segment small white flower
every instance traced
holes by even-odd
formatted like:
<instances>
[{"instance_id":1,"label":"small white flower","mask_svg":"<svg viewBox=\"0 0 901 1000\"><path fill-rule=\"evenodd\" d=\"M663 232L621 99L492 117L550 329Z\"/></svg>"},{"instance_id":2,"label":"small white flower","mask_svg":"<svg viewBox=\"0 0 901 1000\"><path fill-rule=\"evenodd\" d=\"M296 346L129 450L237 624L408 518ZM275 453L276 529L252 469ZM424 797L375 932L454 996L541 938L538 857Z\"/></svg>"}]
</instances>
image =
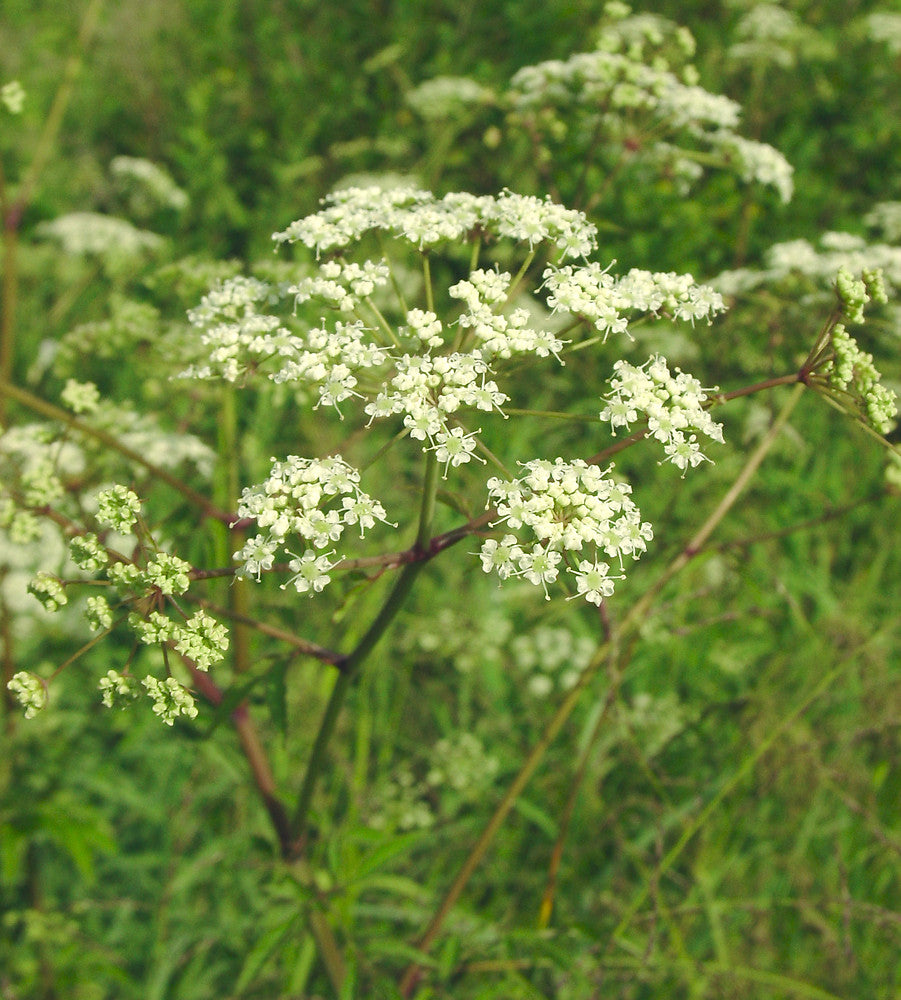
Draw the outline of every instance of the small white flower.
<instances>
[{"instance_id":1,"label":"small white flower","mask_svg":"<svg viewBox=\"0 0 901 1000\"><path fill-rule=\"evenodd\" d=\"M511 534L507 534L499 541L495 539L488 539L482 544L480 555L483 570L487 573L495 571L501 579L505 579L515 574L518 561L522 554L522 550L517 543L515 536Z\"/></svg>"},{"instance_id":2,"label":"small white flower","mask_svg":"<svg viewBox=\"0 0 901 1000\"><path fill-rule=\"evenodd\" d=\"M318 555L312 550L307 549L302 556L296 557L289 562L289 569L296 574L288 583L282 585L281 589L285 589L291 583L299 593L311 591L319 593L330 581L329 571L336 565L329 562L329 558L334 552Z\"/></svg>"},{"instance_id":3,"label":"small white flower","mask_svg":"<svg viewBox=\"0 0 901 1000\"><path fill-rule=\"evenodd\" d=\"M479 432L472 432L468 434L461 428L456 427L448 431L439 431L435 436L435 454L438 461L445 464L443 478L446 480L449 466L457 467L468 462L474 457L480 461L485 461L473 454L476 446L476 440L475 435Z\"/></svg>"},{"instance_id":4,"label":"small white flower","mask_svg":"<svg viewBox=\"0 0 901 1000\"><path fill-rule=\"evenodd\" d=\"M577 594L572 596L584 596L586 600L598 606L602 603L603 599L612 595L614 591L614 579L624 579L622 575L612 578L608 575L609 571L609 563L584 560L578 564L578 570L576 574Z\"/></svg>"}]
</instances>

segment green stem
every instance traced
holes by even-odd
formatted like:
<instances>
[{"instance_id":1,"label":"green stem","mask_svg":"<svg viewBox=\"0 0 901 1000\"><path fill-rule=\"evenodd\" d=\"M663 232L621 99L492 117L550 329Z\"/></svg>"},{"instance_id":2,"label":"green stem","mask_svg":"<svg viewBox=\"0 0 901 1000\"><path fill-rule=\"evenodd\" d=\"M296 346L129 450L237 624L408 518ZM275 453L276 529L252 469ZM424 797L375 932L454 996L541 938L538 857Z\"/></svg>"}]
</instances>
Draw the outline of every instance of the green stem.
<instances>
[{"instance_id":1,"label":"green stem","mask_svg":"<svg viewBox=\"0 0 901 1000\"><path fill-rule=\"evenodd\" d=\"M293 839L296 844L302 845L306 830L309 812L316 783L324 768L326 751L351 684L363 663L383 636L405 603L414 583L426 560L422 559L405 565L377 616L352 651L341 664L313 746L291 825ZM437 484L437 461L432 450L427 455L419 523L415 547L425 546L429 541L436 502Z\"/></svg>"},{"instance_id":2,"label":"green stem","mask_svg":"<svg viewBox=\"0 0 901 1000\"><path fill-rule=\"evenodd\" d=\"M10 213L4 211L3 228L3 248L2 305L0 305L0 382L6 383L11 382L15 349L15 322L17 303L18 281L17 255L18 233L15 222ZM6 420L7 397L0 391L0 427L5 426Z\"/></svg>"},{"instance_id":3,"label":"green stem","mask_svg":"<svg viewBox=\"0 0 901 1000\"><path fill-rule=\"evenodd\" d=\"M519 270L510 283L508 293L504 300L502 308L511 302L516 294L522 281L535 258L537 251L532 249L527 255Z\"/></svg>"},{"instance_id":4,"label":"green stem","mask_svg":"<svg viewBox=\"0 0 901 1000\"><path fill-rule=\"evenodd\" d=\"M469 270L470 274L477 269L482 243L480 235L473 243L470 257Z\"/></svg>"},{"instance_id":5,"label":"green stem","mask_svg":"<svg viewBox=\"0 0 901 1000\"><path fill-rule=\"evenodd\" d=\"M578 703L583 692L606 660L610 642L605 642L598 649L580 676L577 683L566 696L528 757L459 871L417 946L421 952L427 953L440 932L446 919L486 853L494 838L550 746ZM693 559L736 501L778 436L798 401L805 386L798 383L772 426L753 453L732 486L690 542L642 597L630 608L619 629L620 642L628 632L638 628L662 588ZM405 972L399 987L400 995L405 998L412 996L422 974L422 967L413 962Z\"/></svg>"},{"instance_id":6,"label":"green stem","mask_svg":"<svg viewBox=\"0 0 901 1000\"><path fill-rule=\"evenodd\" d=\"M426 306L428 310L434 313L434 296L431 277L430 262L428 252L423 252L422 257L426 302Z\"/></svg>"},{"instance_id":7,"label":"green stem","mask_svg":"<svg viewBox=\"0 0 901 1000\"><path fill-rule=\"evenodd\" d=\"M32 159L16 200L17 205L22 211L29 204L40 176L50 157L75 85L75 81L81 69L83 56L95 32L104 0L92 0L85 10L80 28L75 50L69 58L64 68L61 83L55 95Z\"/></svg>"},{"instance_id":8,"label":"green stem","mask_svg":"<svg viewBox=\"0 0 901 1000\"><path fill-rule=\"evenodd\" d=\"M218 432L219 460L221 464L221 473L216 484L216 502L227 509L235 503L240 491L240 452L235 387L226 383L221 389L220 418ZM249 614L248 583L242 577L234 576L228 589L227 601L234 625L232 632L232 663L236 673L245 673L251 665L250 644L250 631L243 621ZM216 542L220 564L230 562L232 552L242 549L245 539L245 532L237 527L230 529L225 525L215 525L218 529Z\"/></svg>"},{"instance_id":9,"label":"green stem","mask_svg":"<svg viewBox=\"0 0 901 1000\"><path fill-rule=\"evenodd\" d=\"M82 63L82 58L95 31L104 0L92 0L84 12L75 49L63 69L62 80L56 92L33 156L15 199L11 201L6 188L5 179L0 179L0 200L3 217L3 269L2 302L0 309L0 382L7 383L12 379L15 348L15 320L18 285L18 271L16 257L19 229L24 212L28 208L41 175L51 154ZM0 426L5 425L7 397L0 393Z\"/></svg>"}]
</instances>

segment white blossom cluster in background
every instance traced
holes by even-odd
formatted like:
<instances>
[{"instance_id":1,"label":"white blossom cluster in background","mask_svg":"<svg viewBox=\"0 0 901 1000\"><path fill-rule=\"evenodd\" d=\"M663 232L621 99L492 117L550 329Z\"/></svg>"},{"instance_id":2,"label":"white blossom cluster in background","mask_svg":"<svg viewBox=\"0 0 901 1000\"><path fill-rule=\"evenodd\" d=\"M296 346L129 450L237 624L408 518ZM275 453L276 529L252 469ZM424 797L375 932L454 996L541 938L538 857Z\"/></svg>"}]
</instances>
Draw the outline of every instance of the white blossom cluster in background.
<instances>
[{"instance_id":1,"label":"white blossom cluster in background","mask_svg":"<svg viewBox=\"0 0 901 1000\"><path fill-rule=\"evenodd\" d=\"M736 131L740 123L741 106L726 96L710 93L697 84L697 69L686 61L694 54L694 40L689 31L658 15L630 15L626 5L607 4L607 15L620 19L603 30L594 52L580 53L565 60L551 60L520 69L511 80L505 99L535 129L565 130L576 127L574 112L600 117L606 142L622 143L645 130L651 138L644 153L648 160L677 164L676 172L685 182L698 174L694 153L714 154L722 167L733 169L744 180L774 187L783 202L789 201L793 193L792 168L782 154L767 144L743 138ZM544 116L550 108L557 113L551 125Z\"/></svg>"},{"instance_id":2,"label":"white blossom cluster in background","mask_svg":"<svg viewBox=\"0 0 901 1000\"><path fill-rule=\"evenodd\" d=\"M631 158L658 167L684 194L709 166L732 170L743 180L773 187L784 203L793 195L793 169L781 153L767 144L739 136L741 106L728 97L711 93L698 85L698 71L691 62L696 46L691 32L665 17L649 13L633 13L627 4L612 1L605 6L605 19L594 50L521 68L511 79L506 89L495 94L468 78L443 76L422 82L406 95L408 103L424 120L466 121L472 109L484 104L509 109L508 126L525 129L532 137L544 136L551 144L564 137L591 137L617 161L627 149ZM755 4L735 28L739 41L728 50L737 61L762 60L788 67L800 56L817 56L820 36L791 13L774 4ZM600 150L592 148L589 154L596 158Z\"/></svg>"},{"instance_id":3,"label":"white blossom cluster in background","mask_svg":"<svg viewBox=\"0 0 901 1000\"><path fill-rule=\"evenodd\" d=\"M724 295L740 295L764 286L773 285L794 274L799 274L820 283L824 290L831 288L838 270L843 267L854 273L881 270L890 287L901 287L901 247L883 243L872 243L860 236L851 233L827 232L820 237L818 247L803 238L773 245L765 254L765 266L760 269L740 269L724 272L717 276L712 283ZM889 217L885 212L880 217Z\"/></svg>"},{"instance_id":4,"label":"white blossom cluster in background","mask_svg":"<svg viewBox=\"0 0 901 1000\"><path fill-rule=\"evenodd\" d=\"M874 41L884 43L893 55L901 54L901 13L884 10L870 13L865 19L870 38Z\"/></svg>"},{"instance_id":5,"label":"white blossom cluster in background","mask_svg":"<svg viewBox=\"0 0 901 1000\"><path fill-rule=\"evenodd\" d=\"M708 398L707 393L695 378L677 369L671 373L664 359L655 355L640 368L622 360L614 363L615 375L610 384L612 392L600 414L601 421L609 421L614 432L619 426L628 429L641 413L647 420L648 433L663 444L667 459L683 470L697 465L707 457L700 451L696 431L719 443L723 442L722 425L714 421L704 405Z\"/></svg>"},{"instance_id":6,"label":"white blossom cluster in background","mask_svg":"<svg viewBox=\"0 0 901 1000\"><path fill-rule=\"evenodd\" d=\"M14 80L6 83L0 88L0 103L10 114L17 115L21 113L24 107L26 93L18 80Z\"/></svg>"},{"instance_id":7,"label":"white blossom cluster in background","mask_svg":"<svg viewBox=\"0 0 901 1000\"><path fill-rule=\"evenodd\" d=\"M543 588L548 600L547 587L565 566L573 577L578 595L597 605L613 593L615 581L624 575L611 573L610 558L622 569L624 555L637 560L653 537L652 525L641 521L640 511L631 498L631 487L608 476L613 466L604 471L579 459L568 463L559 457L554 461L534 460L523 464L524 474L513 480L495 477L488 481L489 502L497 508L497 523L513 530L499 538L488 539L482 544L480 556L484 572L496 572L501 580L520 577ZM514 532L526 532L528 539L520 539Z\"/></svg>"},{"instance_id":8,"label":"white blossom cluster in background","mask_svg":"<svg viewBox=\"0 0 901 1000\"><path fill-rule=\"evenodd\" d=\"M901 201L878 202L864 217L864 222L872 228L882 233L884 239L890 243L901 243Z\"/></svg>"},{"instance_id":9,"label":"white blossom cluster in background","mask_svg":"<svg viewBox=\"0 0 901 1000\"><path fill-rule=\"evenodd\" d=\"M158 208L182 211L188 206L189 200L187 195L161 166L147 159L117 155L110 163L110 171L117 184L128 194L130 206L137 214L144 215Z\"/></svg>"},{"instance_id":10,"label":"white blossom cluster in background","mask_svg":"<svg viewBox=\"0 0 901 1000\"><path fill-rule=\"evenodd\" d=\"M38 235L58 241L64 253L73 255L122 258L135 257L158 250L163 244L163 238L150 231L139 229L126 220L113 216L90 212L77 212L61 216L40 224L37 228Z\"/></svg>"},{"instance_id":11,"label":"white blossom cluster in background","mask_svg":"<svg viewBox=\"0 0 901 1000\"><path fill-rule=\"evenodd\" d=\"M802 58L808 60L819 55L828 55L828 45L814 28L803 23L795 13L776 3L754 3L741 17L732 33L737 40L727 48L727 56L735 62L784 68L791 68Z\"/></svg>"},{"instance_id":12,"label":"white blossom cluster in background","mask_svg":"<svg viewBox=\"0 0 901 1000\"><path fill-rule=\"evenodd\" d=\"M458 112L461 107L476 106L493 102L494 98L492 91L469 78L456 76L438 76L423 82L405 95L406 103L422 118L429 121L444 119Z\"/></svg>"},{"instance_id":13,"label":"white blossom cluster in background","mask_svg":"<svg viewBox=\"0 0 901 1000\"><path fill-rule=\"evenodd\" d=\"M517 636L510 642L510 653L516 667L526 677L526 688L534 697L545 698L556 690L568 690L576 684L581 673L591 660L597 648L597 640L587 635L576 635L565 627L540 626L527 633Z\"/></svg>"},{"instance_id":14,"label":"white blossom cluster in background","mask_svg":"<svg viewBox=\"0 0 901 1000\"><path fill-rule=\"evenodd\" d=\"M377 791L369 810L368 824L374 829L414 830L431 827L439 817L449 819L462 807L485 793L501 770L498 759L486 750L481 740L473 733L464 731L438 740L427 756L427 771L424 778L419 778L409 763L402 763Z\"/></svg>"}]
</instances>

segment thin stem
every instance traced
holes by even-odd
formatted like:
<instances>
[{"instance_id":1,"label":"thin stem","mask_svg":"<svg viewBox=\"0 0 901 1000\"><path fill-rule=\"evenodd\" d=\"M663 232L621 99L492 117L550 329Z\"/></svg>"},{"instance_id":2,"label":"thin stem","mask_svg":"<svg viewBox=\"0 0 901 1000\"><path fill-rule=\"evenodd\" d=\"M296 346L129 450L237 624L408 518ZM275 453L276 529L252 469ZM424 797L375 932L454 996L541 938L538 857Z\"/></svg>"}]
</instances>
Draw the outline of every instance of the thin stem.
<instances>
[{"instance_id":1,"label":"thin stem","mask_svg":"<svg viewBox=\"0 0 901 1000\"><path fill-rule=\"evenodd\" d=\"M558 871L563 854L563 848L568 834L578 795L586 774L592 750L599 737L609 709L618 688L612 685L606 696L590 736L580 756L561 816L558 835L552 850L544 894L539 908L538 925L539 929L545 929L550 921L556 893Z\"/></svg>"},{"instance_id":2,"label":"thin stem","mask_svg":"<svg viewBox=\"0 0 901 1000\"><path fill-rule=\"evenodd\" d=\"M480 236L474 240L470 256L469 271L470 274L477 269L478 261L482 244L481 236Z\"/></svg>"},{"instance_id":3,"label":"thin stem","mask_svg":"<svg viewBox=\"0 0 901 1000\"><path fill-rule=\"evenodd\" d=\"M10 212L4 212L3 225L3 255L2 304L0 304L0 382L9 383L12 377L15 348L15 326L18 291L18 271L17 262L18 228ZM0 392L0 427L6 425L7 397Z\"/></svg>"},{"instance_id":4,"label":"thin stem","mask_svg":"<svg viewBox=\"0 0 901 1000\"><path fill-rule=\"evenodd\" d=\"M384 332L393 346L399 347L400 343L395 332L375 303L370 298L364 300L375 316L378 324Z\"/></svg>"},{"instance_id":5,"label":"thin stem","mask_svg":"<svg viewBox=\"0 0 901 1000\"><path fill-rule=\"evenodd\" d=\"M510 283L507 295L503 301L502 308L505 307L512 301L518 290L520 285L536 256L537 251L533 249L527 255L519 270Z\"/></svg>"},{"instance_id":6,"label":"thin stem","mask_svg":"<svg viewBox=\"0 0 901 1000\"><path fill-rule=\"evenodd\" d=\"M578 703L583 692L605 661L610 644L608 640L601 645L581 674L577 683L566 695L469 854L417 945L420 952L427 953L436 939L453 907L487 852L494 838L550 746ZM769 430L750 457L733 485L686 546L642 597L631 607L618 630L620 638L638 627L663 587L693 559L736 501L778 436L802 394L804 385L798 384ZM422 967L414 962L407 969L398 988L403 998L412 996L422 974Z\"/></svg>"},{"instance_id":7,"label":"thin stem","mask_svg":"<svg viewBox=\"0 0 901 1000\"><path fill-rule=\"evenodd\" d=\"M18 288L17 248L19 227L25 211L30 203L41 174L51 154L82 63L82 58L95 31L104 0L91 0L83 15L75 50L68 59L64 68L61 82L56 92L33 156L14 201L10 201L4 178L0 178L0 202L2 202L3 252L2 304L0 308L0 382L7 383L12 379L15 348L15 322ZM7 397L0 393L0 427L6 424Z\"/></svg>"},{"instance_id":8,"label":"thin stem","mask_svg":"<svg viewBox=\"0 0 901 1000\"><path fill-rule=\"evenodd\" d=\"M91 0L84 13L75 49L64 67L62 81L55 95L32 159L16 200L17 207L23 211L29 204L40 176L50 157L67 107L73 93L75 81L81 69L84 54L95 32L104 0Z\"/></svg>"},{"instance_id":9,"label":"thin stem","mask_svg":"<svg viewBox=\"0 0 901 1000\"><path fill-rule=\"evenodd\" d=\"M423 252L422 257L424 281L427 310L434 312L434 295L431 277L430 260L427 252Z\"/></svg>"}]
</instances>

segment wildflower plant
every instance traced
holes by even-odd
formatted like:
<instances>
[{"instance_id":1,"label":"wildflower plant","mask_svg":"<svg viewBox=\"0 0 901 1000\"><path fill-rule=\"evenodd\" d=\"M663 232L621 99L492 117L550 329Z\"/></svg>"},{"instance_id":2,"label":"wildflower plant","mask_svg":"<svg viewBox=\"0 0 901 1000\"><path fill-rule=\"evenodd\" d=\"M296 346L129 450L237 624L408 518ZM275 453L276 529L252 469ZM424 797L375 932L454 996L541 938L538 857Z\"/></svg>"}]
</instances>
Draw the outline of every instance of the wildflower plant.
<instances>
[{"instance_id":1,"label":"wildflower plant","mask_svg":"<svg viewBox=\"0 0 901 1000\"><path fill-rule=\"evenodd\" d=\"M495 674L509 668L534 703L555 702L552 715L419 942L399 995L413 995L426 953L495 833L581 697L607 668L607 691L593 706L590 725L599 726L617 695L627 655L654 598L703 548L781 434L802 391L813 390L881 439L895 427L896 399L865 346L870 318L901 280L895 247L828 233L819 250L799 241L774 247L762 271L736 270L708 283L686 273L632 267L611 259L590 216L606 191L596 177L639 163L665 174L686 191L711 167L723 167L790 200L793 169L777 150L740 135L740 106L699 86L691 35L668 20L611 2L595 50L522 68L502 95L448 76L419 87L408 102L429 123L452 114L456 101L473 114L495 106L531 145L539 188L555 194L434 192L416 184L342 186L272 237L279 257L245 275L234 265L167 265L173 282L214 279L185 315L166 328L157 307L112 297L108 317L79 327L45 369L67 378L56 407L2 375L2 398L41 414L46 424L6 429L0 438L0 538L5 549L42 547L42 525L49 524L60 546L22 587L40 614L79 616L85 644L48 678L26 670L5 675L7 692L30 718L48 706L56 675L82 654L93 666L102 643L118 654L99 668L94 701L112 711L142 705L166 727L197 727L213 714L234 724L283 859L324 908L331 905L308 866L329 829L323 782L343 706L360 673L411 599L422 570L456 546L466 617L443 608L394 647L416 653L417 685L444 664L461 687L474 684L487 661ZM375 802L363 789L373 762L362 734L347 790L334 800L374 833L430 830L459 819L506 774L495 745L447 723L443 736L396 765L388 747L377 764L394 775ZM723 362L715 379L685 371L658 346L638 357L633 330L652 342L659 322L702 344L718 337L728 306L785 277L829 284L825 322L786 351L790 360L778 373L736 388L709 385L735 372ZM735 398L790 385L789 397L715 508L650 585L646 567L666 530L643 514L645 484L617 454L642 448L659 467L655 488L709 472L728 442L718 411ZM287 670L299 655L320 662L334 677L292 803L270 765L252 714L265 700L282 730L288 719ZM73 212L38 227L37 234L79 259L140 261L166 250L161 236L111 216ZM158 340L167 355L147 389L172 412L151 420L77 377L79 345L102 361ZM111 170L139 218L181 212L188 199L164 169L121 156ZM652 731L655 753L687 724L678 699L638 694L623 729ZM338 995L345 987L333 932L318 910L309 923ZM538 607L579 619L580 629L551 625L521 633L495 609L515 608L517 621ZM583 368L604 375L555 410L542 409L561 373L576 383ZM552 168L565 149L586 158L582 175L558 186ZM194 419L215 425L216 449L185 430ZM23 95L7 84L0 102L16 115ZM889 231L897 214L888 202L877 219ZM583 776L597 731L584 740Z\"/></svg>"}]
</instances>

